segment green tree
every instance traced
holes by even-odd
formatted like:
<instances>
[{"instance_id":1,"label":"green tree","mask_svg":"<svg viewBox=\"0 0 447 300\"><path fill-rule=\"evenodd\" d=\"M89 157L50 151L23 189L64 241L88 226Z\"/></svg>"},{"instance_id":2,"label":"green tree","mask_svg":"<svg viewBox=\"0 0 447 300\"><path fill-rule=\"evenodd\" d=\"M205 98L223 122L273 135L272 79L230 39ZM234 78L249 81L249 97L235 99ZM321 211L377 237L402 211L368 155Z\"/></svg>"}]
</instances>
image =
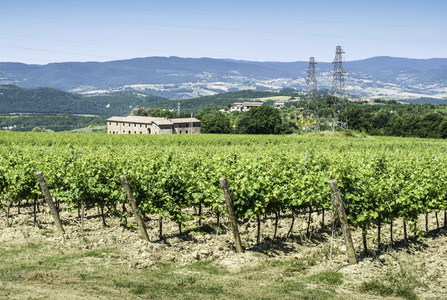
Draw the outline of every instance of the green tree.
<instances>
[{"instance_id":1,"label":"green tree","mask_svg":"<svg viewBox=\"0 0 447 300\"><path fill-rule=\"evenodd\" d=\"M420 135L421 137L436 138L440 138L441 136L440 132L439 131L439 126L444 120L444 115L438 112L432 112L428 114L427 114L421 118L421 123L420 125L423 129ZM427 106L433 109L434 105L433 107L429 106Z\"/></svg>"},{"instance_id":2,"label":"green tree","mask_svg":"<svg viewBox=\"0 0 447 300\"><path fill-rule=\"evenodd\" d=\"M276 134L283 133L284 127L282 123L280 112L278 109L265 105L261 105L263 106L251 108L249 111L244 113L237 124L237 132L243 134Z\"/></svg>"},{"instance_id":3,"label":"green tree","mask_svg":"<svg viewBox=\"0 0 447 300\"><path fill-rule=\"evenodd\" d=\"M140 107L140 109L139 107L135 114L137 116L149 116L151 115L151 111L150 109L146 110L144 108Z\"/></svg>"},{"instance_id":4,"label":"green tree","mask_svg":"<svg viewBox=\"0 0 447 300\"><path fill-rule=\"evenodd\" d=\"M214 112L201 115L201 132L204 133L220 133L222 134L231 133L232 131L230 120L226 115L222 113L217 111L218 112Z\"/></svg>"},{"instance_id":5,"label":"green tree","mask_svg":"<svg viewBox=\"0 0 447 300\"><path fill-rule=\"evenodd\" d=\"M171 118L176 118L177 116L177 112L168 110L154 109L156 110L152 110L151 115L153 117Z\"/></svg>"}]
</instances>

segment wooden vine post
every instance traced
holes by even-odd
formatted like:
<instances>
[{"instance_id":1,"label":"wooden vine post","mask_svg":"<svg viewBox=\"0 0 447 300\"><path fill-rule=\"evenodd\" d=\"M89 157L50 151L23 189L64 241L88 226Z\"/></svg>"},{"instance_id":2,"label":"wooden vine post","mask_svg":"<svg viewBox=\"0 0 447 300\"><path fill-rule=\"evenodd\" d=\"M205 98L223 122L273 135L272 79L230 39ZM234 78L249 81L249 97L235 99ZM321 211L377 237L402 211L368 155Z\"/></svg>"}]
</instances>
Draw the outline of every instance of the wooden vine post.
<instances>
[{"instance_id":1,"label":"wooden vine post","mask_svg":"<svg viewBox=\"0 0 447 300\"><path fill-rule=\"evenodd\" d=\"M125 175L121 175L120 178L123 187L126 192L130 206L136 218L140 233L141 237L145 240L149 242L150 242L150 240L147 233L146 227L141 217L138 213L138 211L136 203L135 203L133 198L133 194L127 181L125 178Z\"/></svg>"},{"instance_id":2,"label":"wooden vine post","mask_svg":"<svg viewBox=\"0 0 447 300\"><path fill-rule=\"evenodd\" d=\"M8 196L7 210L6 214L7 224L8 229L10 227L9 218L9 214L10 210L11 202L9 198L9 194Z\"/></svg>"},{"instance_id":3,"label":"wooden vine post","mask_svg":"<svg viewBox=\"0 0 447 300\"><path fill-rule=\"evenodd\" d=\"M45 199L46 202L49 207L49 208L57 229L57 234L61 235L64 234L64 230L60 219L59 213L54 204L49 190L47 186L42 172L37 172L36 175L38 181L44 195Z\"/></svg>"},{"instance_id":4,"label":"wooden vine post","mask_svg":"<svg viewBox=\"0 0 447 300\"><path fill-rule=\"evenodd\" d=\"M219 180L222 189L226 204L228 213L230 218L230 222L232 226L234 238L235 239L236 249L237 253L242 253L243 251L242 245L238 228L237 220L235 216L232 201L229 192L228 188L229 184L227 178L222 176Z\"/></svg>"},{"instance_id":5,"label":"wooden vine post","mask_svg":"<svg viewBox=\"0 0 447 300\"><path fill-rule=\"evenodd\" d=\"M38 195L36 195L36 199L34 199L33 208L34 208L33 211L33 227L35 227L37 219L36 221L36 217L37 204L38 200Z\"/></svg>"},{"instance_id":6,"label":"wooden vine post","mask_svg":"<svg viewBox=\"0 0 447 300\"><path fill-rule=\"evenodd\" d=\"M334 200L339 218L340 218L341 226L343 233L345 241L347 252L349 264L357 264L357 258L355 252L354 246L352 240L351 233L348 224L343 204L338 188L337 184L335 180L330 180L329 183L331 190L332 196Z\"/></svg>"}]
</instances>

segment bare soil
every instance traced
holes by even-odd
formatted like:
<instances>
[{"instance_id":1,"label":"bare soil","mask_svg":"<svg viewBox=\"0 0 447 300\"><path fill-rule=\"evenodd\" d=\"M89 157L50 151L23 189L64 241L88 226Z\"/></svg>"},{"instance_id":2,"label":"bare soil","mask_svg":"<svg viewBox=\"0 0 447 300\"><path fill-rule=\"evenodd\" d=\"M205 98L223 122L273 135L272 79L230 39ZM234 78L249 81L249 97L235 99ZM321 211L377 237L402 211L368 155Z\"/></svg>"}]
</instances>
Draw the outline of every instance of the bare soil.
<instances>
[{"instance_id":1,"label":"bare soil","mask_svg":"<svg viewBox=\"0 0 447 300\"><path fill-rule=\"evenodd\" d=\"M332 270L343 274L343 283L334 287L338 299L382 299L381 295L360 292L361 283L376 280L380 282L394 274L402 273L416 281L416 295L422 299L447 299L447 230L442 227L438 228L434 214L429 215L429 232L418 242L409 232L409 241L404 241L402 220L394 222L393 233L394 244L390 242L389 224L383 225L381 233L382 245L380 250L377 245L377 228L372 228L368 234L368 253L363 253L361 230L352 231L353 240L359 261L356 265L348 265L346 249L340 230L336 230L332 241L331 215L326 212L325 225L321 225L322 213L313 213L309 237L306 233L308 214L304 213L295 220L292 234L288 235L291 224L291 214L285 214L279 220L276 238L273 242L275 220L274 216L262 217L260 243L257 244L257 220L247 220L239 225L245 253L236 254L228 221L224 218L218 227L216 217L211 214L205 215L201 227L196 220L183 227L180 235L178 224L165 219L163 223L163 239L159 240L159 219L154 217L146 220L150 243L140 239L138 230L122 227L118 218L106 215L106 227L96 208L86 209L83 225L76 211L60 211L65 231L63 236L55 236L55 227L47 207L41 204L41 210L37 215L37 223L34 227L32 206L22 207L19 215L16 206L11 208L9 221L4 213L0 216L0 249L14 249L29 245L41 245L44 250L27 258L31 261L56 251L63 253L77 253L88 250L113 248L117 251L101 258L87 257L78 261L88 269L90 260L98 260L106 266L111 264L127 270L144 269L155 269L161 263L183 266L205 260L213 260L212 264L235 275L247 268L255 269L268 261L303 260L306 264L306 276ZM46 270L29 272L23 280L16 282L5 282L0 277L0 298L17 299L48 299L56 297L62 299L101 299L101 293L80 291L75 288L80 280L77 276L56 274ZM272 281L279 280L285 275L271 271L270 277ZM21 288L20 296L6 292ZM444 225L443 216L439 216L439 226ZM424 215L418 224L426 224ZM131 217L127 220L135 225L135 220ZM50 284L58 281L57 287ZM391 295L386 299L395 299Z\"/></svg>"}]
</instances>

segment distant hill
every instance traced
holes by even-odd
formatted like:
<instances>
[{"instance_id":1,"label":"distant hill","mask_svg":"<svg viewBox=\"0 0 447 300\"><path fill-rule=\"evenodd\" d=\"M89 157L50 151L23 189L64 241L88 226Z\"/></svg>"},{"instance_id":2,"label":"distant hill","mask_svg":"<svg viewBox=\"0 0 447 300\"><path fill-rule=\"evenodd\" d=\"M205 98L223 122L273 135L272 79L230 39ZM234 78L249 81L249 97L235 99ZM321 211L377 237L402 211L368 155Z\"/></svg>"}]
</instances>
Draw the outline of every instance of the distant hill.
<instances>
[{"instance_id":1,"label":"distant hill","mask_svg":"<svg viewBox=\"0 0 447 300\"><path fill-rule=\"evenodd\" d=\"M132 91L144 94L156 95L171 99L183 99L249 89L260 91L277 91L285 87L293 88L299 91L306 91L307 61L287 62L264 62L203 58L154 57L105 62L79 62L55 63L44 65L29 65L18 63L0 63L0 76L1 82L28 88L49 87L80 94L97 93L107 93L119 91ZM421 59L413 59L389 57L375 57L367 59L343 62L346 73L346 92L354 97L364 97L388 99L401 99L424 98L447 99L447 58ZM333 63L317 62L319 90L331 89Z\"/></svg>"},{"instance_id":2,"label":"distant hill","mask_svg":"<svg viewBox=\"0 0 447 300\"><path fill-rule=\"evenodd\" d=\"M0 85L0 114L15 113L34 113L57 114L89 114L106 116L115 115L124 115L130 112L131 108L139 104L164 99L157 96L140 95L134 92L123 92L97 96L84 96L75 94L52 88L38 88L32 89L24 88L14 85Z\"/></svg>"},{"instance_id":3,"label":"distant hill","mask_svg":"<svg viewBox=\"0 0 447 300\"><path fill-rule=\"evenodd\" d=\"M68 114L80 113L96 113L100 110L99 106L84 97L63 91L51 88L26 89L13 85L2 85L0 88L0 113L38 113L42 112L49 113L57 113L64 112Z\"/></svg>"},{"instance_id":4,"label":"distant hill","mask_svg":"<svg viewBox=\"0 0 447 300\"><path fill-rule=\"evenodd\" d=\"M174 84L197 81L201 77L211 73L214 77L224 78L233 74L249 78L268 78L289 77L297 74L283 70L260 63L204 58L199 59L172 57L151 57L147 58L138 58L126 60L105 62L78 62L56 63L44 65L29 65L17 63L0 63L0 75L7 81L23 87L34 88L42 86L51 87L63 90L86 90L90 88L99 89L106 89L131 85L148 83L165 84Z\"/></svg>"}]
</instances>

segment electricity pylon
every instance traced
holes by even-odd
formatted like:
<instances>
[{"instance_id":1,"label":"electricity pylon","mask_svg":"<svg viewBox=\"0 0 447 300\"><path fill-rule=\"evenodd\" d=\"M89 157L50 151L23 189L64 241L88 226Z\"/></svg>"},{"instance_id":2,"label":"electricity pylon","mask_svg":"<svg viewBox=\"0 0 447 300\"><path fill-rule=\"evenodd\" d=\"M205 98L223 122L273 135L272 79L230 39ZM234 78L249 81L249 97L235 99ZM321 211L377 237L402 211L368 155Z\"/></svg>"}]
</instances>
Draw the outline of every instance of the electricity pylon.
<instances>
[{"instance_id":1,"label":"electricity pylon","mask_svg":"<svg viewBox=\"0 0 447 300\"><path fill-rule=\"evenodd\" d=\"M320 126L319 119L319 112L317 83L318 81L316 75L316 66L317 62L316 62L314 57L310 57L308 70L307 71L307 98L306 119L306 123L307 129L314 128L319 130Z\"/></svg>"},{"instance_id":2,"label":"electricity pylon","mask_svg":"<svg viewBox=\"0 0 447 300\"><path fill-rule=\"evenodd\" d=\"M331 94L334 98L334 104L332 105L333 113L333 122L332 126L334 131L337 124L342 128L348 129L348 123L346 111L347 107L345 91L345 71L343 67L343 54L346 53L342 50L341 46L336 46L336 55L332 63L333 63L334 67L333 72L332 89ZM338 121L336 120L338 116Z\"/></svg>"}]
</instances>

